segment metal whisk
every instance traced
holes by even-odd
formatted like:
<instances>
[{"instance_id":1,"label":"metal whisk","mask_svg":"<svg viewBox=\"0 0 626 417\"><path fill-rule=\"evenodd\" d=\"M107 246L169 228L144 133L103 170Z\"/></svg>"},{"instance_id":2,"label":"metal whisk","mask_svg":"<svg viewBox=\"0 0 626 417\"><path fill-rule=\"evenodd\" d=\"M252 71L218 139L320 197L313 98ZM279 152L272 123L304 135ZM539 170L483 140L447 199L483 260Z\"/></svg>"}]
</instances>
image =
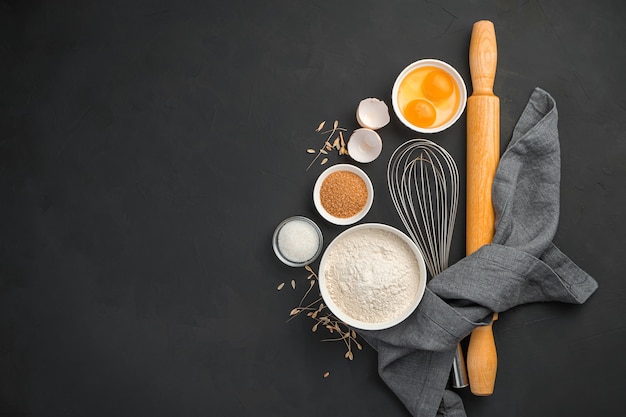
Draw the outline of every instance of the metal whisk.
<instances>
[{"instance_id":1,"label":"metal whisk","mask_svg":"<svg viewBox=\"0 0 626 417\"><path fill-rule=\"evenodd\" d=\"M387 169L387 178L388 186L393 203L408 233L423 254L426 265L432 278L448 267L450 250L458 206L459 190L459 173L454 159L442 146L425 139L414 139L406 142L397 148L390 158ZM458 388L467 386L467 375L461 349L459 345L453 366L453 385Z\"/></svg>"}]
</instances>

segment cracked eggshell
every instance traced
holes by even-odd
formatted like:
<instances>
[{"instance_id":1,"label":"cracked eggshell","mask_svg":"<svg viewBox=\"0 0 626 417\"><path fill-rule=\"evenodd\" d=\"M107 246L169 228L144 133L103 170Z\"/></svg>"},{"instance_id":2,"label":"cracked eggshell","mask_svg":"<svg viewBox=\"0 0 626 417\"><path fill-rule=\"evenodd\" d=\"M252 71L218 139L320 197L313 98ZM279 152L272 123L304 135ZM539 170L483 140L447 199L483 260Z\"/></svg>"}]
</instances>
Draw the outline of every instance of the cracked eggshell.
<instances>
[{"instance_id":1,"label":"cracked eggshell","mask_svg":"<svg viewBox=\"0 0 626 417\"><path fill-rule=\"evenodd\" d=\"M376 159L380 154L382 150L382 140L378 133L373 130L366 128L362 128L354 131L350 137L347 145L348 153L353 160L363 163L369 163Z\"/></svg>"},{"instance_id":2,"label":"cracked eggshell","mask_svg":"<svg viewBox=\"0 0 626 417\"><path fill-rule=\"evenodd\" d=\"M383 101L376 98L366 98L360 102L357 108L356 117L357 121L361 127L375 130L386 126L390 121L390 116L388 107Z\"/></svg>"}]
</instances>

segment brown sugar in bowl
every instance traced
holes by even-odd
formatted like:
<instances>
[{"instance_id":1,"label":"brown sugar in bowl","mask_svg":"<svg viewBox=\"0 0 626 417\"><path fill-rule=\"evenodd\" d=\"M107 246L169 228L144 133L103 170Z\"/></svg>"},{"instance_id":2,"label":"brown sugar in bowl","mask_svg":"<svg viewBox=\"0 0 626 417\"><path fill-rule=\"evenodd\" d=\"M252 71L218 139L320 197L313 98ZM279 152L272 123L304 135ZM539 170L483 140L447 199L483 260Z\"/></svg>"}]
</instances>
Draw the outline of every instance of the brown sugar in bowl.
<instances>
[{"instance_id":1,"label":"brown sugar in bowl","mask_svg":"<svg viewBox=\"0 0 626 417\"><path fill-rule=\"evenodd\" d=\"M359 168L350 164L338 164L326 169L318 178L314 187L313 198L316 209L325 220L338 225L351 225L362 219L370 209L373 202L374 194L373 186L367 174Z\"/></svg>"}]
</instances>

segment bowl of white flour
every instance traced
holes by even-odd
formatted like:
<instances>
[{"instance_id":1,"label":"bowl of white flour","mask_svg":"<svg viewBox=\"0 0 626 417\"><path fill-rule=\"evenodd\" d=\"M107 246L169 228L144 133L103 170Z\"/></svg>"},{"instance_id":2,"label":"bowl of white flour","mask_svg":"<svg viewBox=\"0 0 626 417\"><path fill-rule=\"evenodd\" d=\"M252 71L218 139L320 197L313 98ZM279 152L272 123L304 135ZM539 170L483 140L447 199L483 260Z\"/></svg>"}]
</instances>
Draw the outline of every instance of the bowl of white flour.
<instances>
[{"instance_id":1,"label":"bowl of white flour","mask_svg":"<svg viewBox=\"0 0 626 417\"><path fill-rule=\"evenodd\" d=\"M425 290L427 277L423 255L413 241L398 229L383 224L369 223L351 227L340 234L329 244L321 259L318 276L320 289L324 301L334 315L351 327L366 330L379 330L391 327L403 321L413 312L421 300Z\"/></svg>"}]
</instances>

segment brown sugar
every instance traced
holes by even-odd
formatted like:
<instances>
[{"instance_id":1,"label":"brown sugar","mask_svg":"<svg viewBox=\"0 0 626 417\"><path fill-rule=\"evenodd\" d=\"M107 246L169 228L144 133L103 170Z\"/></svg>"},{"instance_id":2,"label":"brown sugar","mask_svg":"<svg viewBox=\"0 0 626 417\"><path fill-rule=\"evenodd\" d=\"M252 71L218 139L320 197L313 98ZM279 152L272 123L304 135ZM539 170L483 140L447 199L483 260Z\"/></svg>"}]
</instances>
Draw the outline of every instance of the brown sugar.
<instances>
[{"instance_id":1,"label":"brown sugar","mask_svg":"<svg viewBox=\"0 0 626 417\"><path fill-rule=\"evenodd\" d=\"M320 191L320 197L321 203L325 210L331 215L338 218L348 218L353 216L360 212L365 206L368 198L368 191L365 182L357 175L348 171L339 171L329 174L322 183Z\"/></svg>"}]
</instances>

